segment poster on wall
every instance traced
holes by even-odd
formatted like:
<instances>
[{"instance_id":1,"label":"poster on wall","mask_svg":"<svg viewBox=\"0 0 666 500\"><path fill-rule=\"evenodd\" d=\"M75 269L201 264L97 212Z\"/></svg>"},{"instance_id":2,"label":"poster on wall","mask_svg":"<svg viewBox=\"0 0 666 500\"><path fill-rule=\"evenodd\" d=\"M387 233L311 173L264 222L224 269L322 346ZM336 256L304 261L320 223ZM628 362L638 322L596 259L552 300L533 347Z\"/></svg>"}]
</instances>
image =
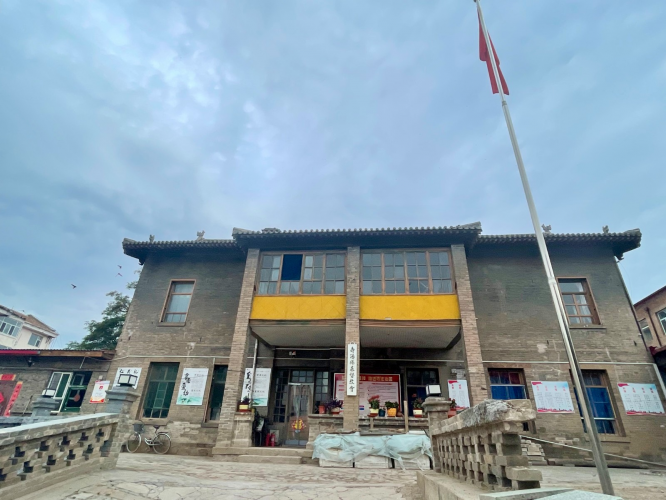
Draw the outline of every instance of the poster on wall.
<instances>
[{"instance_id":1,"label":"poster on wall","mask_svg":"<svg viewBox=\"0 0 666 500\"><path fill-rule=\"evenodd\" d=\"M400 397L400 375L396 374L360 374L358 386L359 408L359 415L364 416L369 413L369 409L368 399L372 396L379 396L381 406L383 406L385 401L398 402L402 408ZM344 402L346 391L345 374L337 372L334 376L334 398Z\"/></svg>"},{"instance_id":2,"label":"poster on wall","mask_svg":"<svg viewBox=\"0 0 666 500\"><path fill-rule=\"evenodd\" d=\"M177 405L202 405L205 391L208 374L208 368L184 368L179 387L178 396L176 402Z\"/></svg>"},{"instance_id":3,"label":"poster on wall","mask_svg":"<svg viewBox=\"0 0 666 500\"><path fill-rule=\"evenodd\" d=\"M574 408L569 389L568 382L564 381L532 381L531 384L538 413L574 413Z\"/></svg>"},{"instance_id":4,"label":"poster on wall","mask_svg":"<svg viewBox=\"0 0 666 500\"><path fill-rule=\"evenodd\" d=\"M106 393L110 384L110 381L97 381L93 389L90 400L90 403L95 404L102 403L106 402Z\"/></svg>"},{"instance_id":5,"label":"poster on wall","mask_svg":"<svg viewBox=\"0 0 666 500\"><path fill-rule=\"evenodd\" d=\"M137 378L133 388L136 389L139 381L142 368L130 367L125 367L121 368L118 368L113 384L113 387L119 387L118 380L121 374L128 374L135 375Z\"/></svg>"},{"instance_id":6,"label":"poster on wall","mask_svg":"<svg viewBox=\"0 0 666 500\"><path fill-rule=\"evenodd\" d=\"M623 404L627 415L664 415L665 413L655 384L625 383L617 383L620 392Z\"/></svg>"},{"instance_id":7,"label":"poster on wall","mask_svg":"<svg viewBox=\"0 0 666 500\"><path fill-rule=\"evenodd\" d=\"M455 399L456 403L456 409L461 410L466 409L470 407L469 394L468 389L467 380L461 379L455 380L448 380L448 390L450 399Z\"/></svg>"},{"instance_id":8,"label":"poster on wall","mask_svg":"<svg viewBox=\"0 0 666 500\"><path fill-rule=\"evenodd\" d=\"M250 390L252 387L252 404L256 407L269 405L268 404L271 373L271 368L255 368L255 376L254 385L252 385L252 368L246 368L241 399L250 396Z\"/></svg>"},{"instance_id":9,"label":"poster on wall","mask_svg":"<svg viewBox=\"0 0 666 500\"><path fill-rule=\"evenodd\" d=\"M0 416L10 416L11 409L19 395L22 386L22 382L15 382L16 374L0 374Z\"/></svg>"}]
</instances>

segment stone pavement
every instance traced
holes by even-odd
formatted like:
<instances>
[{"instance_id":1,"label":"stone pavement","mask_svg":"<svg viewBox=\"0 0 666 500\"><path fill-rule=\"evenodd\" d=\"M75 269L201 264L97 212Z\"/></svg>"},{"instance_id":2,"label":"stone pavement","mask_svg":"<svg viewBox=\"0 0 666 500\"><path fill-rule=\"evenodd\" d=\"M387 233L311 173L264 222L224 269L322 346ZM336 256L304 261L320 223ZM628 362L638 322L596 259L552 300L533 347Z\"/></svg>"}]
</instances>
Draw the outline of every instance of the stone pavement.
<instances>
[{"instance_id":1,"label":"stone pavement","mask_svg":"<svg viewBox=\"0 0 666 500\"><path fill-rule=\"evenodd\" d=\"M125 453L120 456L117 470L96 472L75 480L71 480L26 497L20 500L190 500L228 499L345 500L352 499L375 500L410 499L418 500L415 471L354 469L335 469L304 465L253 464L215 461L209 458L146 454L132 455ZM625 469L610 469L617 495L627 500L649 500L666 499L666 470L656 471ZM592 491L600 491L595 468L537 467L543 474L542 486L561 486Z\"/></svg>"},{"instance_id":2,"label":"stone pavement","mask_svg":"<svg viewBox=\"0 0 666 500\"><path fill-rule=\"evenodd\" d=\"M306 465L253 464L215 461L209 458L146 454L131 455L124 452L118 460L118 469L91 474L80 479L68 481L44 491L25 497L21 500L171 500L190 499L194 500L223 499L347 500L352 499L375 500L416 499L416 476L414 471L353 469L335 469Z\"/></svg>"}]
</instances>

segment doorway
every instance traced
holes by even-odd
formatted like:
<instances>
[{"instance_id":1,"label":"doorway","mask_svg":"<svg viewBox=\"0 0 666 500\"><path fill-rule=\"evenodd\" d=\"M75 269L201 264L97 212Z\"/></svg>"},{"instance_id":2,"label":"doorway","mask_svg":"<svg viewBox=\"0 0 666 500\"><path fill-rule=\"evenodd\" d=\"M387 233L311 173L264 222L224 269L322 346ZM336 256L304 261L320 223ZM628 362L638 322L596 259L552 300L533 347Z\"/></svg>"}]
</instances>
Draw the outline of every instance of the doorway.
<instances>
[{"instance_id":1,"label":"doorway","mask_svg":"<svg viewBox=\"0 0 666 500\"><path fill-rule=\"evenodd\" d=\"M82 404L84 400L88 384L92 375L92 372L73 372L67 388L64 394L60 411L63 412L79 412Z\"/></svg>"},{"instance_id":2,"label":"doorway","mask_svg":"<svg viewBox=\"0 0 666 500\"><path fill-rule=\"evenodd\" d=\"M307 444L309 435L308 416L311 410L313 404L312 393L312 383L293 382L289 384L289 416L287 432L287 438L284 443L288 446L304 446Z\"/></svg>"},{"instance_id":3,"label":"doorway","mask_svg":"<svg viewBox=\"0 0 666 500\"><path fill-rule=\"evenodd\" d=\"M412 404L415 399L420 398L424 401L427 396L426 389L426 385L439 384L439 374L437 369L408 369L407 371L406 384L409 416L413 416L413 408Z\"/></svg>"}]
</instances>

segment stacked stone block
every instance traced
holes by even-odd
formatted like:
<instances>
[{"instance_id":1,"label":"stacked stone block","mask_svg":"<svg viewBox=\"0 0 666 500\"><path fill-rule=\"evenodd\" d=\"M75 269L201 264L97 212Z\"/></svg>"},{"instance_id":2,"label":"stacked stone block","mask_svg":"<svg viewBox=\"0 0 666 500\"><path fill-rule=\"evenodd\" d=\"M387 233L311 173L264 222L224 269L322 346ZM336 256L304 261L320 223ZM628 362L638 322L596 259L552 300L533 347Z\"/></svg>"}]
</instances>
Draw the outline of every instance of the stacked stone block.
<instances>
[{"instance_id":1,"label":"stacked stone block","mask_svg":"<svg viewBox=\"0 0 666 500\"><path fill-rule=\"evenodd\" d=\"M520 435L523 429L522 423L533 420L536 416L530 402L525 400L513 400L507 401L487 400L449 419L447 415L448 405L440 398L428 398L424 405L428 415L436 471L441 472L461 480L480 485L496 490L519 490L540 487L541 472L530 468L527 457L523 456Z\"/></svg>"},{"instance_id":2,"label":"stacked stone block","mask_svg":"<svg viewBox=\"0 0 666 500\"><path fill-rule=\"evenodd\" d=\"M528 461L530 465L535 465L544 466L548 464L545 457L545 453L542 446L540 444L526 438L522 438L521 444L522 448L522 454L527 457Z\"/></svg>"}]
</instances>

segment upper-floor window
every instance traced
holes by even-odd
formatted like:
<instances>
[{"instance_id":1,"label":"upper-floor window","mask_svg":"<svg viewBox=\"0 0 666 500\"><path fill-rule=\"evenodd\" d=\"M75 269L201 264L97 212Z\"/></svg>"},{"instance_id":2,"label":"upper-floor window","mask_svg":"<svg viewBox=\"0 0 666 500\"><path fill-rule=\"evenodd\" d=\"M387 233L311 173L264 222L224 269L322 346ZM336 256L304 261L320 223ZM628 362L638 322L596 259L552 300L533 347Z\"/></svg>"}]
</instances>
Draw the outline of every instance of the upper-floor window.
<instances>
[{"instance_id":1,"label":"upper-floor window","mask_svg":"<svg viewBox=\"0 0 666 500\"><path fill-rule=\"evenodd\" d=\"M643 320L639 320L639 324L643 337L646 341L650 341L653 339L651 330L649 326L648 321L645 319L641 319Z\"/></svg>"},{"instance_id":2,"label":"upper-floor window","mask_svg":"<svg viewBox=\"0 0 666 500\"><path fill-rule=\"evenodd\" d=\"M595 310L590 289L586 279L584 278L558 278L560 290L570 324L599 324L599 320Z\"/></svg>"},{"instance_id":3,"label":"upper-floor window","mask_svg":"<svg viewBox=\"0 0 666 500\"><path fill-rule=\"evenodd\" d=\"M260 268L258 294L262 295L285 294L345 294L345 255L341 253L287 253L279 255L263 255Z\"/></svg>"},{"instance_id":4,"label":"upper-floor window","mask_svg":"<svg viewBox=\"0 0 666 500\"><path fill-rule=\"evenodd\" d=\"M663 331L666 335L666 308L661 310L656 313L658 319L661 325Z\"/></svg>"},{"instance_id":5,"label":"upper-floor window","mask_svg":"<svg viewBox=\"0 0 666 500\"><path fill-rule=\"evenodd\" d=\"M444 250L430 250L426 251L372 251L364 252L362 256L362 294L427 294L431 293L440 294L452 293L453 289L449 253Z\"/></svg>"},{"instance_id":6,"label":"upper-floor window","mask_svg":"<svg viewBox=\"0 0 666 500\"><path fill-rule=\"evenodd\" d=\"M28 339L28 344L35 347L40 347L41 344L43 340L43 337L39 335L33 334L31 334L29 341Z\"/></svg>"},{"instance_id":7,"label":"upper-floor window","mask_svg":"<svg viewBox=\"0 0 666 500\"><path fill-rule=\"evenodd\" d=\"M171 283L168 297L162 318L162 323L184 323L186 319L194 287L194 281L180 280L173 280Z\"/></svg>"},{"instance_id":8,"label":"upper-floor window","mask_svg":"<svg viewBox=\"0 0 666 500\"><path fill-rule=\"evenodd\" d=\"M8 317L0 318L0 332L10 336L17 337L23 323L22 322L12 319Z\"/></svg>"}]
</instances>

